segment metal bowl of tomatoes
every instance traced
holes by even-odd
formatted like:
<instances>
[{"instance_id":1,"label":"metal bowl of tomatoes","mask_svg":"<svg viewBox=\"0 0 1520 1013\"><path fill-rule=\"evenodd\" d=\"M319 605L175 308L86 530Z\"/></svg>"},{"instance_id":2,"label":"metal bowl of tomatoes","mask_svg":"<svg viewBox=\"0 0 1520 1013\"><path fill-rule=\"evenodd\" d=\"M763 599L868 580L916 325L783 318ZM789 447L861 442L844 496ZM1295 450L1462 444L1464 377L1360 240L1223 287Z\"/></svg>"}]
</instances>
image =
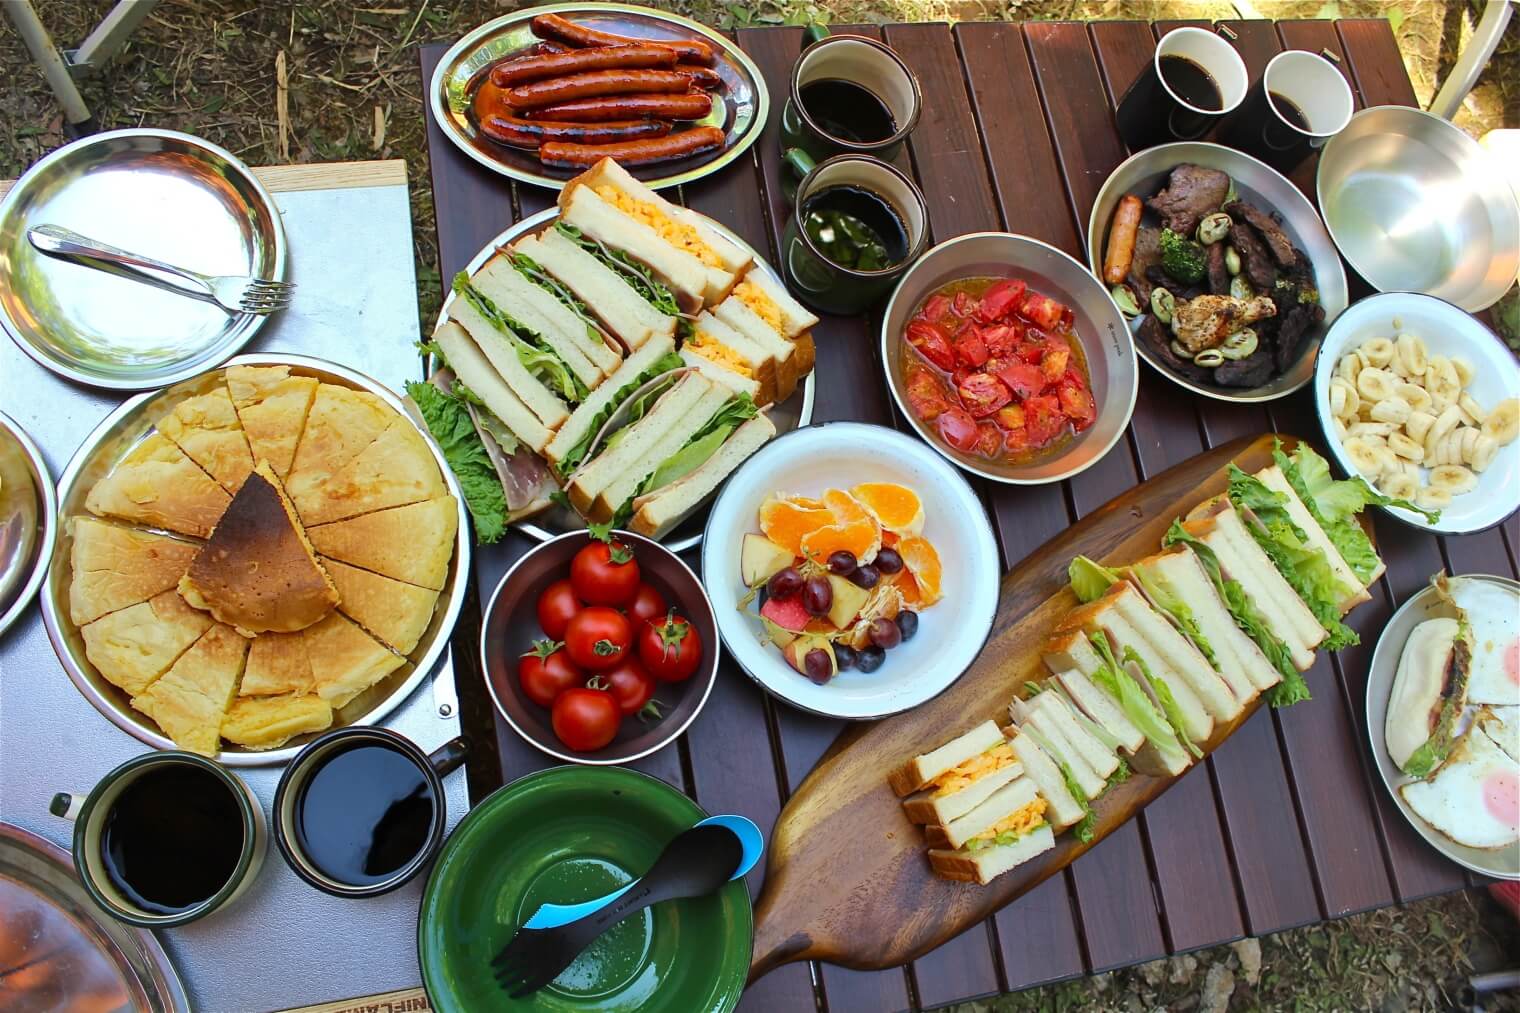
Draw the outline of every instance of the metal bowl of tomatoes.
<instances>
[{"instance_id":1,"label":"metal bowl of tomatoes","mask_svg":"<svg viewBox=\"0 0 1520 1013\"><path fill-rule=\"evenodd\" d=\"M605 540L581 530L561 534L528 550L504 576L491 596L481 623L479 662L498 714L530 744L566 762L615 765L647 756L675 740L697 716L712 690L719 658L717 623L708 597L695 573L674 553L658 543L631 532L613 530Z\"/></svg>"},{"instance_id":2,"label":"metal bowl of tomatoes","mask_svg":"<svg viewBox=\"0 0 1520 1013\"><path fill-rule=\"evenodd\" d=\"M1136 353L1129 330L1110 294L1079 261L1043 242L1017 234L988 232L960 236L935 246L907 272L888 301L880 335L883 368L890 389L901 411L924 440L961 468L994 481L1012 484L1044 484L1070 478L1103 457L1122 436L1134 410L1138 379Z\"/></svg>"}]
</instances>

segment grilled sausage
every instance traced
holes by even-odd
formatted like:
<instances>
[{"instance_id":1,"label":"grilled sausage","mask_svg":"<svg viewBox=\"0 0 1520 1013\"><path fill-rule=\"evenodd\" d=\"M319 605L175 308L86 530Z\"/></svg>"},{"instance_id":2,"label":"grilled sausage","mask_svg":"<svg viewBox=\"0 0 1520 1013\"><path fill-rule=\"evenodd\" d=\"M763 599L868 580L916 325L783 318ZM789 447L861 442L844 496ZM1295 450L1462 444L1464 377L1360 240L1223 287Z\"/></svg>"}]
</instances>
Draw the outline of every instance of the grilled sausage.
<instances>
[{"instance_id":1,"label":"grilled sausage","mask_svg":"<svg viewBox=\"0 0 1520 1013\"><path fill-rule=\"evenodd\" d=\"M593 165L606 156L625 166L642 165L682 158L720 147L724 141L724 131L714 127L699 127L655 139L644 139L608 144L589 144L546 142L539 149L540 160L546 165L568 168L584 168Z\"/></svg>"},{"instance_id":2,"label":"grilled sausage","mask_svg":"<svg viewBox=\"0 0 1520 1013\"><path fill-rule=\"evenodd\" d=\"M691 63L677 63L674 68L677 72L685 74L690 78L694 86L704 89L715 89L721 87L722 80L718 72L711 68Z\"/></svg>"},{"instance_id":3,"label":"grilled sausage","mask_svg":"<svg viewBox=\"0 0 1520 1013\"><path fill-rule=\"evenodd\" d=\"M505 92L507 102L515 109L530 109L577 99L620 94L643 93L678 93L687 91L691 84L686 76L674 71L643 69L607 69L523 83Z\"/></svg>"},{"instance_id":4,"label":"grilled sausage","mask_svg":"<svg viewBox=\"0 0 1520 1013\"><path fill-rule=\"evenodd\" d=\"M714 63L714 50L708 43L695 39L669 40L651 40L627 37L580 25L554 14L543 14L534 17L531 22L532 32L539 37L556 39L580 48L644 44L655 41L676 51L682 60L707 65Z\"/></svg>"},{"instance_id":5,"label":"grilled sausage","mask_svg":"<svg viewBox=\"0 0 1520 1013\"><path fill-rule=\"evenodd\" d=\"M1104 279L1111 285L1119 285L1128 276L1133 259L1136 239L1143 209L1142 201L1136 196L1126 195L1120 201L1115 211L1110 228L1104 268Z\"/></svg>"},{"instance_id":6,"label":"grilled sausage","mask_svg":"<svg viewBox=\"0 0 1520 1013\"><path fill-rule=\"evenodd\" d=\"M676 54L668 47L649 45L624 46L595 48L529 56L500 63L492 69L491 80L501 88L539 79L606 69L672 68L676 62Z\"/></svg>"},{"instance_id":7,"label":"grilled sausage","mask_svg":"<svg viewBox=\"0 0 1520 1013\"><path fill-rule=\"evenodd\" d=\"M695 120L705 118L712 109L714 99L704 92L689 92L678 94L641 94L606 96L574 100L525 111L522 116L531 119L546 119L568 122L595 122L641 118L658 118L680 120Z\"/></svg>"},{"instance_id":8,"label":"grilled sausage","mask_svg":"<svg viewBox=\"0 0 1520 1013\"><path fill-rule=\"evenodd\" d=\"M493 114L479 119L480 130L488 138L501 144L523 148L538 148L541 144L551 141L598 144L663 137L673 129L670 121L649 119L583 123L528 120L508 115Z\"/></svg>"}]
</instances>

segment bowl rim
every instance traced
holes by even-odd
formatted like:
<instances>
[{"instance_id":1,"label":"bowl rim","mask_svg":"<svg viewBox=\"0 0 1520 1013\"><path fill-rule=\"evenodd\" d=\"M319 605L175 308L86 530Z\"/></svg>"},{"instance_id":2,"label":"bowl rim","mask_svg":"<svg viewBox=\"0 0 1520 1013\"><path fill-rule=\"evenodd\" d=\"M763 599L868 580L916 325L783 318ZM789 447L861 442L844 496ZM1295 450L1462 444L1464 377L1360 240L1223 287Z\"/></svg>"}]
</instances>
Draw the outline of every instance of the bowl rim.
<instances>
[{"instance_id":1,"label":"bowl rim","mask_svg":"<svg viewBox=\"0 0 1520 1013\"><path fill-rule=\"evenodd\" d=\"M560 533L545 541L535 543L519 556L499 580L481 614L480 632L477 638L477 659L482 677L496 713L526 742L539 750L564 762L587 766L615 766L644 758L669 745L691 725L704 708L716 682L720 652L717 644L707 645L710 656L692 677L706 680L701 695L690 715L652 745L635 753L602 758L596 758L569 750L562 751L540 742L517 722L504 704L489 673L490 669L486 640L490 617L496 611L501 594L527 560L567 540L591 540L591 534L586 528ZM664 553L690 578L700 595L700 602L717 640L721 643L721 633L710 597L703 583L679 555L660 543L626 529L613 529L613 534L639 548ZM688 602L682 600L681 605L689 617L692 610Z\"/></svg>"},{"instance_id":2,"label":"bowl rim","mask_svg":"<svg viewBox=\"0 0 1520 1013\"><path fill-rule=\"evenodd\" d=\"M1328 411L1328 387L1335 364L1329 356L1320 355L1312 378L1315 413L1323 439L1335 461L1348 476L1359 476L1345 455L1339 438L1335 435ZM1353 303L1331 324L1321 344L1328 343L1335 329L1352 310L1391 299L1409 299L1428 301L1455 312L1486 332L1493 341L1503 343L1496 333L1471 312L1448 300L1423 292L1398 290L1375 293ZM1408 512L1373 503L1374 508L1383 514L1417 531L1433 536L1477 534L1499 526L1520 511L1519 501L1507 513L1489 523L1467 527L1445 527L1441 521L1431 524L1404 515Z\"/></svg>"},{"instance_id":3,"label":"bowl rim","mask_svg":"<svg viewBox=\"0 0 1520 1013\"><path fill-rule=\"evenodd\" d=\"M883 378L896 406L920 439L957 468L1003 485L1038 486L1059 483L1080 474L1106 457L1127 433L1137 403L1139 368L1134 363L1137 345L1124 317L1108 290L1091 274L1088 267L1060 248L1030 236L1004 231L992 230L962 234L934 245L915 261L893 289L882 315L879 331L879 346ZM1131 362L1129 388L1122 421L1108 442L1083 462L1056 474L1037 478L1024 478L996 473L961 459L927 432L907 406L893 378L888 344L892 337L889 325L891 314L910 281L939 252L961 243L989 239L1009 240L1038 247L1068 261L1101 291L1103 298L1120 323L1130 354Z\"/></svg>"}]
</instances>

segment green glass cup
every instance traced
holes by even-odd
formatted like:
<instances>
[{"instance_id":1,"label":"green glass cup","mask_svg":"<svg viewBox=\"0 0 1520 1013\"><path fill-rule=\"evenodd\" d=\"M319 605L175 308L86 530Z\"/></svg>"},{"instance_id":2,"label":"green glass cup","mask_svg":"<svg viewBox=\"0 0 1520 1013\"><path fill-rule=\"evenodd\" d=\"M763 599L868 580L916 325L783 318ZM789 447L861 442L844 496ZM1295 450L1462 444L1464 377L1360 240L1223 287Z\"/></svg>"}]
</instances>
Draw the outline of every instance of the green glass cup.
<instances>
[{"instance_id":1,"label":"green glass cup","mask_svg":"<svg viewBox=\"0 0 1520 1013\"><path fill-rule=\"evenodd\" d=\"M845 315L863 313L886 295L925 249L929 238L927 209L924 197L915 183L895 166L867 154L841 154L817 164L800 147L787 150L784 160L792 171L803 175L795 193L794 210L785 228L782 243L782 269L791 292L817 311ZM803 223L811 201L836 187L866 190L888 205L902 227L906 254L882 269L866 270L842 264L829 257Z\"/></svg>"},{"instance_id":2,"label":"green glass cup","mask_svg":"<svg viewBox=\"0 0 1520 1013\"><path fill-rule=\"evenodd\" d=\"M791 70L788 98L781 113L781 147L783 152L797 147L819 162L841 153L870 154L890 161L919 121L923 99L917 78L894 50L877 40L851 35L830 36L826 27L814 23L804 31L802 52Z\"/></svg>"}]
</instances>

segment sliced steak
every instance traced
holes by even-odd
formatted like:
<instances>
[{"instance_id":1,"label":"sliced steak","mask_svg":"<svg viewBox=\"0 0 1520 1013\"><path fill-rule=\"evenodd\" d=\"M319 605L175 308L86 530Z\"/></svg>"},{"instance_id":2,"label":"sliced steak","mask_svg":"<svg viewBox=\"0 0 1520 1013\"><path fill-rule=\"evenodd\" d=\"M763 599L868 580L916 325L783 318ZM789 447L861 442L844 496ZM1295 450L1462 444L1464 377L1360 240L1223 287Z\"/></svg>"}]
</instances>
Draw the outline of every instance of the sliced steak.
<instances>
[{"instance_id":1,"label":"sliced steak","mask_svg":"<svg viewBox=\"0 0 1520 1013\"><path fill-rule=\"evenodd\" d=\"M1224 258L1225 244L1220 241L1207 246L1207 276L1209 292L1216 295L1228 294L1231 280Z\"/></svg>"},{"instance_id":2,"label":"sliced steak","mask_svg":"<svg viewBox=\"0 0 1520 1013\"><path fill-rule=\"evenodd\" d=\"M1274 372L1272 354L1263 343L1252 355L1242 359L1227 361L1213 370L1213 381L1222 386L1241 388L1251 388L1261 386L1271 378Z\"/></svg>"},{"instance_id":3,"label":"sliced steak","mask_svg":"<svg viewBox=\"0 0 1520 1013\"><path fill-rule=\"evenodd\" d=\"M1159 266L1160 258L1159 242L1161 230L1153 226L1141 226L1137 232L1129 279L1138 299L1143 307L1148 303L1154 284L1149 279L1148 272L1150 268Z\"/></svg>"},{"instance_id":4,"label":"sliced steak","mask_svg":"<svg viewBox=\"0 0 1520 1013\"><path fill-rule=\"evenodd\" d=\"M1284 232L1278 220L1273 216L1245 202L1237 200L1230 203L1223 208L1235 221L1248 223L1258 231L1277 263L1285 267L1292 265L1295 258L1295 252L1291 242Z\"/></svg>"},{"instance_id":5,"label":"sliced steak","mask_svg":"<svg viewBox=\"0 0 1520 1013\"><path fill-rule=\"evenodd\" d=\"M1145 202L1147 207L1162 217L1165 226L1175 232L1191 237L1202 217L1220 208L1228 192L1230 183L1228 175L1220 171L1185 163L1174 168L1170 174L1167 187Z\"/></svg>"},{"instance_id":6,"label":"sliced steak","mask_svg":"<svg viewBox=\"0 0 1520 1013\"><path fill-rule=\"evenodd\" d=\"M1255 289L1264 293L1270 293L1275 285L1277 274L1276 264L1255 232L1251 227L1237 222L1229 228L1229 241L1237 251L1242 262L1242 270Z\"/></svg>"},{"instance_id":7,"label":"sliced steak","mask_svg":"<svg viewBox=\"0 0 1520 1013\"><path fill-rule=\"evenodd\" d=\"M1139 331L1139 336L1163 364L1179 375L1194 383L1206 383L1210 381L1210 370L1197 366L1190 360L1178 356L1170 347L1171 335L1170 330L1156 319L1154 315L1148 314L1142 321Z\"/></svg>"}]
</instances>

